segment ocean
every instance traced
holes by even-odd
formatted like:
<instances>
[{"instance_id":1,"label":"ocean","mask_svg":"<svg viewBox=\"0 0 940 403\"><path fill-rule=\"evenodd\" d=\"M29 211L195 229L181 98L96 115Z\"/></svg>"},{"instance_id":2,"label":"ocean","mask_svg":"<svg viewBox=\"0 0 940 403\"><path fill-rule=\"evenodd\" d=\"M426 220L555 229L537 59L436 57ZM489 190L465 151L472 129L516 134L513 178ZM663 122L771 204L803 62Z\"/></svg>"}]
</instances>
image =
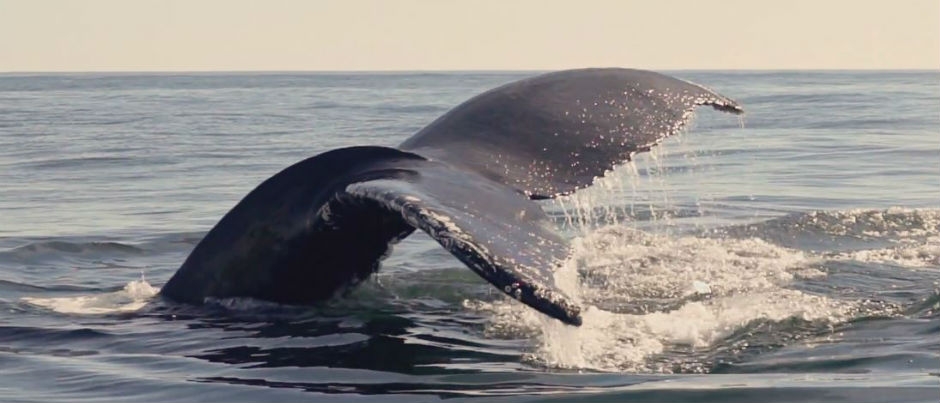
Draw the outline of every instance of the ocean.
<instances>
[{"instance_id":1,"label":"ocean","mask_svg":"<svg viewBox=\"0 0 940 403\"><path fill-rule=\"evenodd\" d=\"M540 202L575 249L559 276L564 289L586 305L583 327L568 327L502 295L423 233L399 243L378 274L346 297L313 307L285 306L248 299L217 300L200 307L165 302L155 295L209 228L258 183L297 161L334 148L356 145L394 146L449 109L475 94L536 72L340 73L152 73L0 74L0 402L391 401L856 402L937 402L940 398L940 73L933 71L673 71L668 74L708 86L740 102L747 112L741 118L701 108L687 129L570 197Z\"/></svg>"}]
</instances>

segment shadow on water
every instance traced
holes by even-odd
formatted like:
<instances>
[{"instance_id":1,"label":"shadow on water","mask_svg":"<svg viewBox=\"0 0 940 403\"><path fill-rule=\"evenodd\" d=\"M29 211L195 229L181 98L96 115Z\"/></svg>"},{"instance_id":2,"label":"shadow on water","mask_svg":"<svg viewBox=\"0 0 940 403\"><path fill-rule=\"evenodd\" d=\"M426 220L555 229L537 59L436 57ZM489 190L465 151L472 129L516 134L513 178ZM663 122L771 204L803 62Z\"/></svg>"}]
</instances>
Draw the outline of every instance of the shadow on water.
<instances>
[{"instance_id":1,"label":"shadow on water","mask_svg":"<svg viewBox=\"0 0 940 403\"><path fill-rule=\"evenodd\" d=\"M201 338L195 351L180 352L185 356L213 363L230 364L244 369L333 367L415 375L426 375L479 372L473 365L516 365L520 352L480 343L483 319L460 311L459 307L439 301L398 300L372 283L348 296L323 304L308 307L276 305L258 301L240 299L217 301L199 307L158 300L137 314L170 322L185 323L186 333ZM217 343L205 342L216 337Z\"/></svg>"},{"instance_id":2,"label":"shadow on water","mask_svg":"<svg viewBox=\"0 0 940 403\"><path fill-rule=\"evenodd\" d=\"M465 372L469 370L446 369L437 366L457 361L467 363L513 362L518 358L510 354L502 355L457 348L418 344L422 341L431 341L453 346L459 344L458 340L443 338L435 340L425 337L413 337L409 329L416 326L416 322L400 317L373 318L354 329L344 328L340 322L326 323L309 322L303 323L269 323L258 329L253 339L271 337L281 338L312 337L328 337L339 344L313 347L268 347L248 345L209 350L190 357L253 368L306 367L335 367L403 373L418 375Z\"/></svg>"}]
</instances>

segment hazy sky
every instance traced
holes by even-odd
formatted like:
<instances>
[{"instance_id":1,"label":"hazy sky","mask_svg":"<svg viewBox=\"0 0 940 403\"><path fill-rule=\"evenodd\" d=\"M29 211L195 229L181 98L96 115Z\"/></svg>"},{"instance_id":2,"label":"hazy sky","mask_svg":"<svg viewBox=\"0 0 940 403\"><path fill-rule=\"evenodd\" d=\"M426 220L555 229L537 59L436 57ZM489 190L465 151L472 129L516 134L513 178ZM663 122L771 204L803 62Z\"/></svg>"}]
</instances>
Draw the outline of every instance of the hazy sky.
<instances>
[{"instance_id":1,"label":"hazy sky","mask_svg":"<svg viewBox=\"0 0 940 403\"><path fill-rule=\"evenodd\" d=\"M660 69L779 69L802 68L895 69L940 69L940 0L713 0L511 1L382 0L292 1L193 0L171 1L130 0L0 0L0 71L140 71L265 70L394 70L553 69L594 66L615 66Z\"/></svg>"}]
</instances>

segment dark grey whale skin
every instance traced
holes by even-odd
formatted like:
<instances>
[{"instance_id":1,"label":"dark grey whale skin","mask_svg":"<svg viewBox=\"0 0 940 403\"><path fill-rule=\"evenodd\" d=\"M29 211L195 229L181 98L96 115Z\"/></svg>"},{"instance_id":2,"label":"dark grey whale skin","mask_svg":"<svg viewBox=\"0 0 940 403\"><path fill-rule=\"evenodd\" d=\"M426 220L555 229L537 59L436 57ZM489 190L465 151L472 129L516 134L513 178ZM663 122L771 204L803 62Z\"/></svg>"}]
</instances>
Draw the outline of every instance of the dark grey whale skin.
<instances>
[{"instance_id":1,"label":"dark grey whale skin","mask_svg":"<svg viewBox=\"0 0 940 403\"><path fill-rule=\"evenodd\" d=\"M507 294L544 313L572 325L581 325L580 308L555 285L553 273L571 254L567 241L556 233L544 212L531 200L557 197L590 185L597 177L680 130L696 105L710 105L721 111L743 113L738 103L701 86L649 71L611 68L573 70L551 73L507 84L477 96L449 111L400 145L399 149L370 146L335 149L296 163L263 182L235 206L202 239L160 293L170 300L199 304L209 298L250 297L288 304L308 304L327 300L359 283L377 270L393 244L417 229L422 229L476 273Z\"/></svg>"},{"instance_id":2,"label":"dark grey whale skin","mask_svg":"<svg viewBox=\"0 0 940 403\"><path fill-rule=\"evenodd\" d=\"M586 187L607 171L629 160L634 153L646 151L666 137L679 131L696 105L709 105L718 110L738 114L744 112L736 102L701 86L651 71L608 68L560 71L514 82L483 93L454 108L402 143L399 148L431 158L447 161L458 167L476 172L495 181L509 185L536 199L550 198Z\"/></svg>"}]
</instances>

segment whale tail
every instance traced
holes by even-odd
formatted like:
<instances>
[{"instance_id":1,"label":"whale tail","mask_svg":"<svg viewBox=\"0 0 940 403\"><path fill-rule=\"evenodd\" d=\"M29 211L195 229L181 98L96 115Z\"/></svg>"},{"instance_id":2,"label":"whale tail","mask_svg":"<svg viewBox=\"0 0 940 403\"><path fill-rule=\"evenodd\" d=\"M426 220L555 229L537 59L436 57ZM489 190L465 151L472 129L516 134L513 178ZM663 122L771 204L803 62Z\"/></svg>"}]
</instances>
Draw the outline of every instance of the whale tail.
<instances>
[{"instance_id":1,"label":"whale tail","mask_svg":"<svg viewBox=\"0 0 940 403\"><path fill-rule=\"evenodd\" d=\"M737 103L701 86L652 72L621 69L587 69L552 73L511 83L480 95L455 108L401 144L400 149L381 147L353 147L333 150L296 163L260 184L232 209L204 237L160 293L175 300L201 304L207 297L252 297L284 303L309 303L327 299L369 277L394 243L420 228L484 279L512 297L548 315L573 325L581 324L580 309L553 282L553 272L570 255L567 241L555 232L545 213L532 201L567 194L591 184L600 175L680 130L696 105L710 105L722 111L742 113Z\"/></svg>"},{"instance_id":2,"label":"whale tail","mask_svg":"<svg viewBox=\"0 0 940 403\"><path fill-rule=\"evenodd\" d=\"M254 189L204 237L160 293L171 299L200 304L207 297L228 297L247 296L285 303L309 303L327 299L362 281L378 269L379 261L390 252L391 245L418 229L423 230L475 272L511 296L547 314L573 324L580 324L579 308L553 286L552 272L568 255L567 242L552 230L550 221L538 205L504 185L470 172L388 147L352 147L332 151L304 160L278 173Z\"/></svg>"}]
</instances>

